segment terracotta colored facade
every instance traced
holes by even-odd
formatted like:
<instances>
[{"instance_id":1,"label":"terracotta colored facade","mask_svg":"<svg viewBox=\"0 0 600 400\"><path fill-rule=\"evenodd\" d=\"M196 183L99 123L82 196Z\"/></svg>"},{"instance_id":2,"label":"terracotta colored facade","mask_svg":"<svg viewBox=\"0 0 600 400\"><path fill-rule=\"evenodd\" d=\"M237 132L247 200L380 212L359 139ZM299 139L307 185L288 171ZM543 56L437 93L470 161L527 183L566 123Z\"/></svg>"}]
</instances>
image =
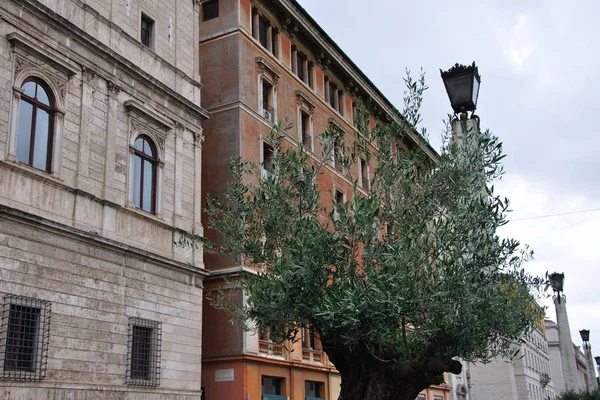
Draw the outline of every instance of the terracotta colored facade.
<instances>
[{"instance_id":1,"label":"terracotta colored facade","mask_svg":"<svg viewBox=\"0 0 600 400\"><path fill-rule=\"evenodd\" d=\"M266 149L263 139L270 131L273 121L287 121L295 126L288 132L288 146L303 141L313 149L315 160L322 151L317 137L332 124L337 125L348 139L357 133L354 123L354 106L367 98L374 100L379 120L392 119L393 107L362 73L294 0L255 1L251 0L219 0L218 17L200 16L200 73L204 84L202 104L213 116L204 124L203 162L202 167L203 199L208 194L218 194L230 178L228 163L233 155L258 163L263 161ZM266 340L261 340L257 332L247 332L229 322L230 317L212 308L208 302L204 302L202 386L207 400L259 400L267 392L293 400L309 398L338 399L340 376L320 348L318 339L278 345ZM324 204L331 207L336 193L349 201L351 183L332 164L317 182ZM211 271L211 278L205 281L205 292L209 293L223 283L223 277L240 271L231 261L205 255L205 267ZM442 386L430 389L424 394L428 400L447 400L449 387ZM415 135L408 146L420 146L434 158L435 152ZM352 177L367 186L360 165L352 165ZM366 168L367 178L372 165Z\"/></svg>"}]
</instances>

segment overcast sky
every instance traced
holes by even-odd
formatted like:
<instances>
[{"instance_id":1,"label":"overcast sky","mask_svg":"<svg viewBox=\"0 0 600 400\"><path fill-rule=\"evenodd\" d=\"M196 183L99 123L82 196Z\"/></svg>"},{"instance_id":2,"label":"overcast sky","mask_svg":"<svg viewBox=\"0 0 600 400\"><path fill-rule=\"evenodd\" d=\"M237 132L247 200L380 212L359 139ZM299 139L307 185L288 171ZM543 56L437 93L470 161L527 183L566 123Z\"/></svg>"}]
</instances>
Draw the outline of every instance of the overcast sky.
<instances>
[{"instance_id":1,"label":"overcast sky","mask_svg":"<svg viewBox=\"0 0 600 400\"><path fill-rule=\"evenodd\" d=\"M481 117L482 128L488 128L502 139L507 154L504 179L497 187L499 193L512 199L513 221L501 232L530 245L535 250L536 260L526 266L534 274L557 271L565 273L565 291L573 342L581 345L578 329L590 329L594 355L600 355L600 295L596 293L600 276L600 211L545 218L521 220L527 218L600 208L599 104L600 88L600 3L596 0L527 0L448 1L350 0L298 0L302 5L344 51L398 108L402 109L404 68L417 72L422 66L426 72L430 88L426 94L423 109L424 125L428 130L432 145L438 150L440 144L441 120L451 110L439 73L440 68L447 69L457 62L467 64L476 60L482 79L477 115ZM546 300L548 318L556 320L551 300Z\"/></svg>"}]
</instances>

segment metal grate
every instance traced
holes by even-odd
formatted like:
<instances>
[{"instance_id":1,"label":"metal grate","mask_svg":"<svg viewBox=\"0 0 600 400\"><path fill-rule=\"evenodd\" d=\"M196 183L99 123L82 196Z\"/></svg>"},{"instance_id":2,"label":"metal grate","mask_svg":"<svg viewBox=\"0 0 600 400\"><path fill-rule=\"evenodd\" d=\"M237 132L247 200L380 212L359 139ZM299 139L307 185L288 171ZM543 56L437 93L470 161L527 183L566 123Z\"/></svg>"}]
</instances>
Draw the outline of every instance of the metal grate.
<instances>
[{"instance_id":1,"label":"metal grate","mask_svg":"<svg viewBox=\"0 0 600 400\"><path fill-rule=\"evenodd\" d=\"M160 386L160 379L161 347L162 326L160 322L132 317L129 318L128 341L127 384L141 386Z\"/></svg>"},{"instance_id":2,"label":"metal grate","mask_svg":"<svg viewBox=\"0 0 600 400\"><path fill-rule=\"evenodd\" d=\"M48 353L51 302L21 296L9 295L4 297L0 335L0 379L23 380L42 380L46 378L46 372Z\"/></svg>"}]
</instances>

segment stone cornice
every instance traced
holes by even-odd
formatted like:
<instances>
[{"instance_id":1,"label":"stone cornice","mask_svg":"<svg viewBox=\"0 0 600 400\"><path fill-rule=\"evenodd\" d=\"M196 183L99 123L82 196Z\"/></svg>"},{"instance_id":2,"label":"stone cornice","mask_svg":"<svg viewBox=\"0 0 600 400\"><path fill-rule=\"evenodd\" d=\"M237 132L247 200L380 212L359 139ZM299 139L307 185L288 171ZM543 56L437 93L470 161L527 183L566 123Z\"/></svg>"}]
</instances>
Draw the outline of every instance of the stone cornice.
<instances>
[{"instance_id":1,"label":"stone cornice","mask_svg":"<svg viewBox=\"0 0 600 400\"><path fill-rule=\"evenodd\" d=\"M205 277L209 276L209 272L203 268L198 268L185 263L176 261L166 257L98 235L40 217L24 211L19 210L0 204L0 219L12 220L20 224L26 224L38 230L43 230L89 244L89 245L102 247L108 250L123 254L129 254L141 259L148 259L158 264Z\"/></svg>"},{"instance_id":2,"label":"stone cornice","mask_svg":"<svg viewBox=\"0 0 600 400\"><path fill-rule=\"evenodd\" d=\"M167 130L171 130L175 127L173 121L170 121L160 115L151 109L147 108L142 104L134 100L128 100L124 102L124 106L127 112L129 113L133 111L154 122L163 128Z\"/></svg>"}]
</instances>

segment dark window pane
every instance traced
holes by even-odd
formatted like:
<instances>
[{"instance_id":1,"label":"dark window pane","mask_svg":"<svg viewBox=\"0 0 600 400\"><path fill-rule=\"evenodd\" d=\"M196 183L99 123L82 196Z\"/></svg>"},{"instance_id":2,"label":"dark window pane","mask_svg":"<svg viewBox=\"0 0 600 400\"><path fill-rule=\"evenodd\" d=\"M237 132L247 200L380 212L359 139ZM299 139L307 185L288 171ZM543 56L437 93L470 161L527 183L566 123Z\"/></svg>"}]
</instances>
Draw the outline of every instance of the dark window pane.
<instances>
[{"instance_id":1,"label":"dark window pane","mask_svg":"<svg viewBox=\"0 0 600 400\"><path fill-rule=\"evenodd\" d=\"M297 52L297 75L303 82L305 78L304 69L304 63L306 59L305 58L303 54L299 52Z\"/></svg>"},{"instance_id":2,"label":"dark window pane","mask_svg":"<svg viewBox=\"0 0 600 400\"><path fill-rule=\"evenodd\" d=\"M44 88L38 84L37 87L37 96L36 96L39 102L43 104L48 106L50 105L49 100L49 98Z\"/></svg>"},{"instance_id":3,"label":"dark window pane","mask_svg":"<svg viewBox=\"0 0 600 400\"><path fill-rule=\"evenodd\" d=\"M141 25L141 42L145 45L149 47L151 46L151 38L153 26L153 21L146 16L144 15L142 16Z\"/></svg>"},{"instance_id":4,"label":"dark window pane","mask_svg":"<svg viewBox=\"0 0 600 400\"><path fill-rule=\"evenodd\" d=\"M203 20L206 21L219 17L219 4L218 0L212 0L207 2L203 3Z\"/></svg>"},{"instance_id":5,"label":"dark window pane","mask_svg":"<svg viewBox=\"0 0 600 400\"><path fill-rule=\"evenodd\" d=\"M17 159L22 162L30 164L30 157L31 135L33 115L33 105L21 99L19 106L19 122L17 136Z\"/></svg>"},{"instance_id":6,"label":"dark window pane","mask_svg":"<svg viewBox=\"0 0 600 400\"><path fill-rule=\"evenodd\" d=\"M131 377L135 379L150 379L150 374L152 354L152 333L153 329L148 327L134 326L133 325L132 338L131 369Z\"/></svg>"},{"instance_id":7,"label":"dark window pane","mask_svg":"<svg viewBox=\"0 0 600 400\"><path fill-rule=\"evenodd\" d=\"M35 94L37 83L30 81L23 84L22 89L25 92L23 93L29 97L34 98L35 98Z\"/></svg>"},{"instance_id":8,"label":"dark window pane","mask_svg":"<svg viewBox=\"0 0 600 400\"><path fill-rule=\"evenodd\" d=\"M143 170L144 175L143 180L143 202L142 209L148 212L154 212L153 201L153 196L154 170L152 162L145 160L143 161L144 165Z\"/></svg>"},{"instance_id":9,"label":"dark window pane","mask_svg":"<svg viewBox=\"0 0 600 400\"><path fill-rule=\"evenodd\" d=\"M262 17L259 17L259 40L262 46L266 48L267 48L267 28L269 24L267 20Z\"/></svg>"},{"instance_id":10,"label":"dark window pane","mask_svg":"<svg viewBox=\"0 0 600 400\"><path fill-rule=\"evenodd\" d=\"M136 207L141 208L141 197L142 189L141 185L142 181L141 179L142 169L142 158L136 155L133 158L133 169L134 167L133 176L133 202Z\"/></svg>"},{"instance_id":11,"label":"dark window pane","mask_svg":"<svg viewBox=\"0 0 600 400\"><path fill-rule=\"evenodd\" d=\"M10 370L15 370L35 372L35 365L36 355L38 322L41 309L11 304L9 313L5 352L4 363L4 368Z\"/></svg>"},{"instance_id":12,"label":"dark window pane","mask_svg":"<svg viewBox=\"0 0 600 400\"><path fill-rule=\"evenodd\" d=\"M49 145L49 114L45 110L37 109L36 126L33 156L33 167L43 170L49 169L47 165Z\"/></svg>"}]
</instances>

